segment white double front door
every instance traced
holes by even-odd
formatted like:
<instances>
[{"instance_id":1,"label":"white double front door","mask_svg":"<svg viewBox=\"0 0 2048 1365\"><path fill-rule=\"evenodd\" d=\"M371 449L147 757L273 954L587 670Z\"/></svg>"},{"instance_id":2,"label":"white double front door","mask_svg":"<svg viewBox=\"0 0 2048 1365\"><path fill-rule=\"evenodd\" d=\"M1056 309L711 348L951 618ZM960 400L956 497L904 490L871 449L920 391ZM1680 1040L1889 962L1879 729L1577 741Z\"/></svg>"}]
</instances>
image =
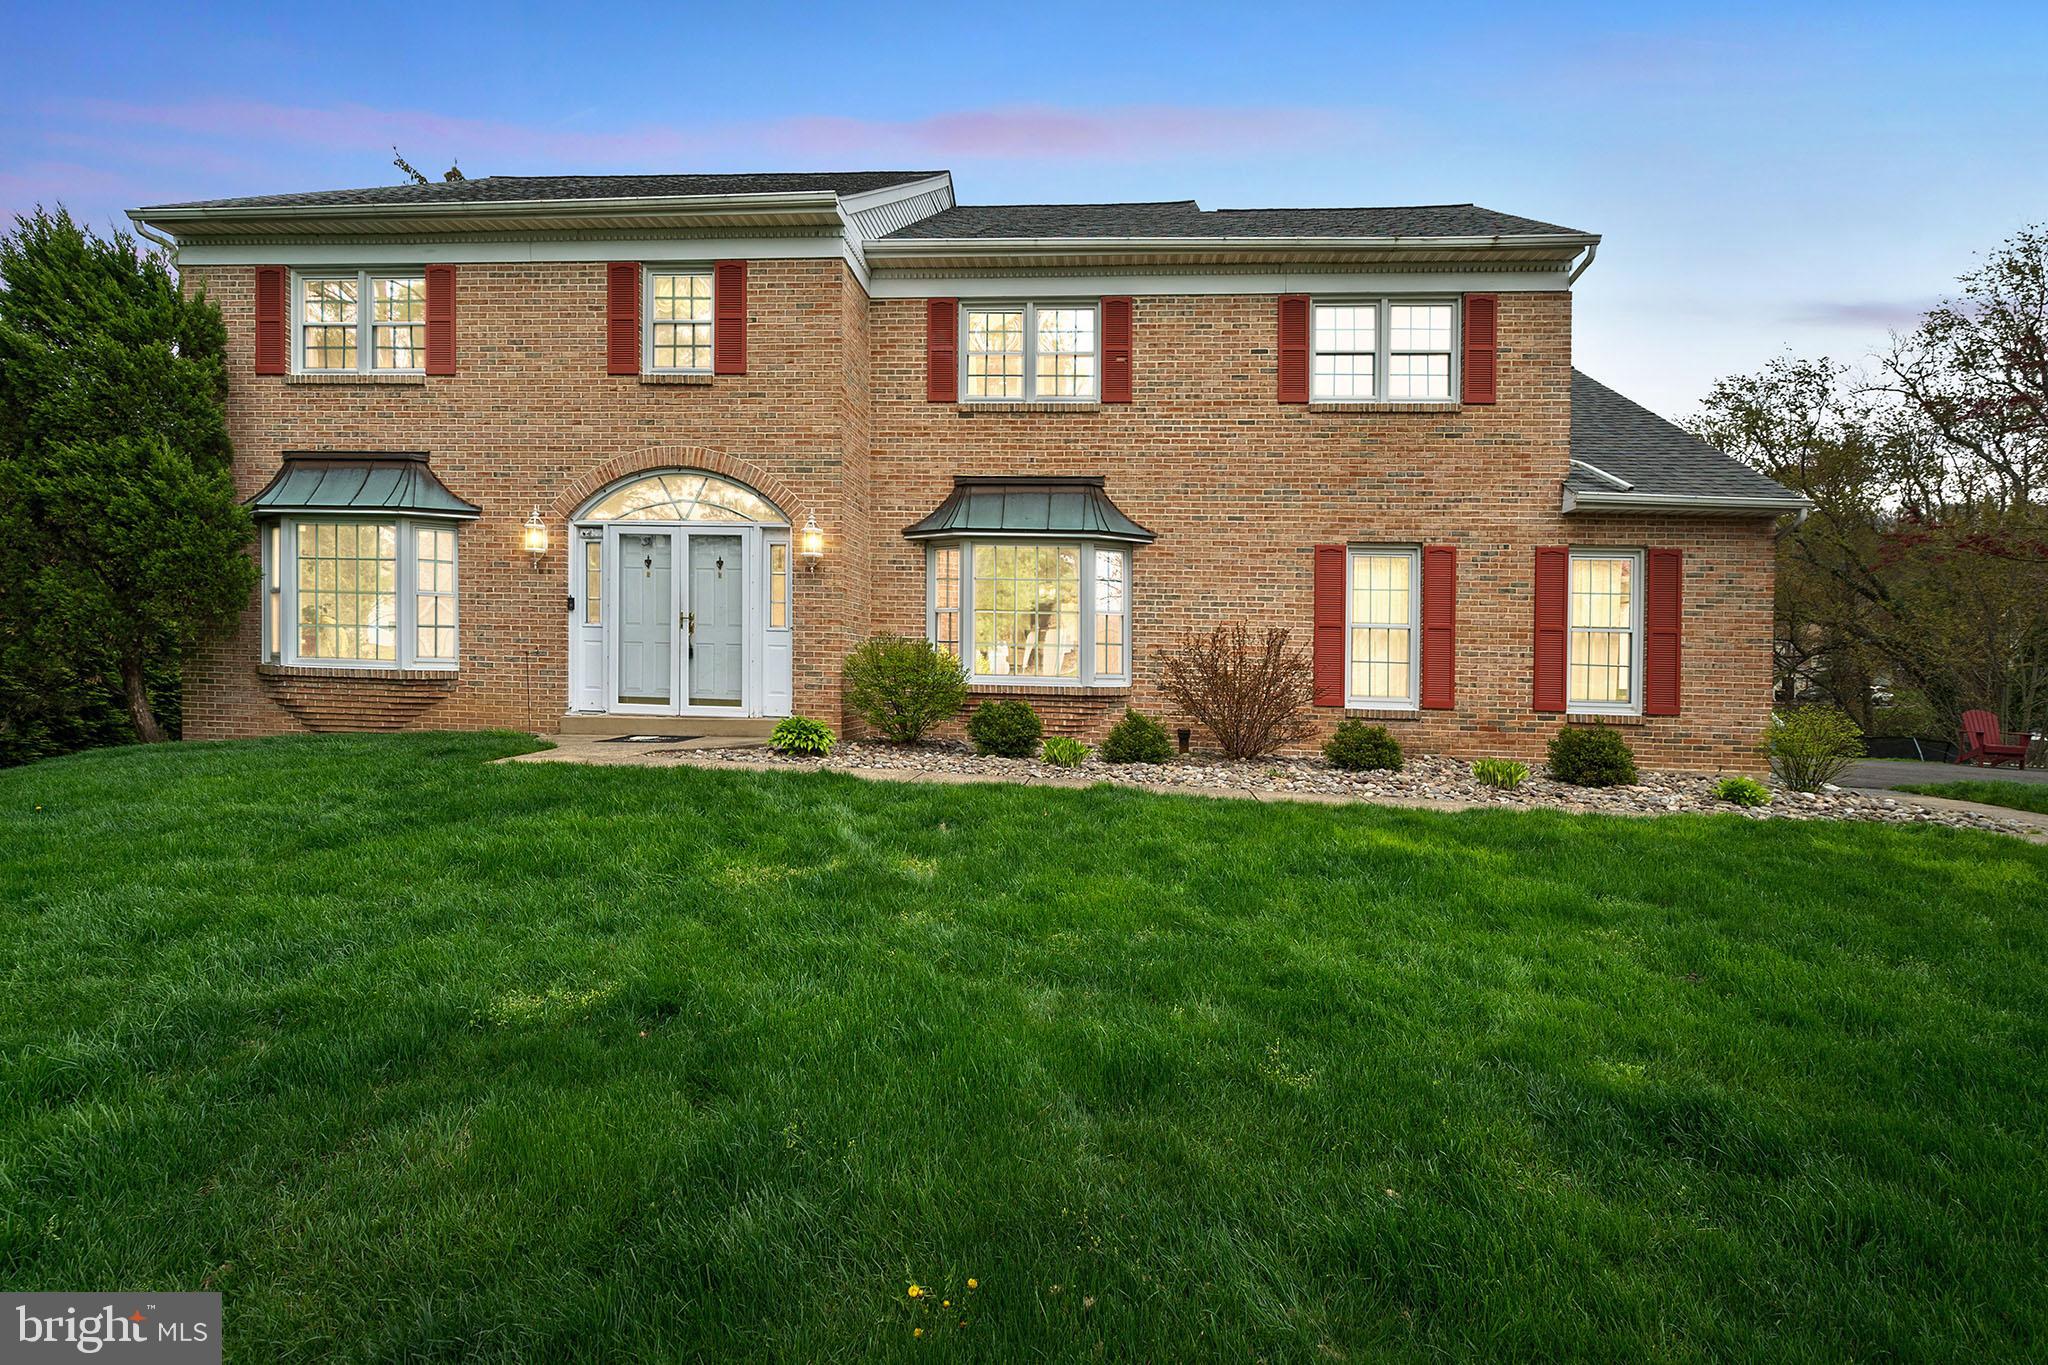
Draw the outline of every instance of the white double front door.
<instances>
[{"instance_id":1,"label":"white double front door","mask_svg":"<svg viewBox=\"0 0 2048 1365\"><path fill-rule=\"evenodd\" d=\"M751 533L634 527L609 527L606 538L612 594L609 622L609 709L630 714L673 714L748 710L750 592L755 570L749 553Z\"/></svg>"}]
</instances>

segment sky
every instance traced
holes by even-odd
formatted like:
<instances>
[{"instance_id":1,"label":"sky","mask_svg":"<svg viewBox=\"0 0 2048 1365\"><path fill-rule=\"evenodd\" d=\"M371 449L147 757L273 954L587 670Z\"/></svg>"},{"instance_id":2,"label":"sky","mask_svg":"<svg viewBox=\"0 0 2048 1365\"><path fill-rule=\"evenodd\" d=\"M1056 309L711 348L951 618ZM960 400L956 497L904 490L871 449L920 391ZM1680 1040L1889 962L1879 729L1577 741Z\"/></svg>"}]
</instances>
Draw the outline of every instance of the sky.
<instances>
[{"instance_id":1,"label":"sky","mask_svg":"<svg viewBox=\"0 0 2048 1365\"><path fill-rule=\"evenodd\" d=\"M1286 5L1062 3L819 7L770 3L583 6L464 0L326 5L0 3L0 218L59 201L95 227L124 226L123 209L198 198L396 183L391 144L431 176L456 163L467 174L949 168L961 203L1197 199L1204 208L1471 202L1604 235L1598 258L1576 288L1575 359L1582 369L1671 417L1687 416L1717 377L1750 371L1783 353L1856 360L1881 347L2014 230L2048 218L2048 4L1520 3Z\"/></svg>"}]
</instances>

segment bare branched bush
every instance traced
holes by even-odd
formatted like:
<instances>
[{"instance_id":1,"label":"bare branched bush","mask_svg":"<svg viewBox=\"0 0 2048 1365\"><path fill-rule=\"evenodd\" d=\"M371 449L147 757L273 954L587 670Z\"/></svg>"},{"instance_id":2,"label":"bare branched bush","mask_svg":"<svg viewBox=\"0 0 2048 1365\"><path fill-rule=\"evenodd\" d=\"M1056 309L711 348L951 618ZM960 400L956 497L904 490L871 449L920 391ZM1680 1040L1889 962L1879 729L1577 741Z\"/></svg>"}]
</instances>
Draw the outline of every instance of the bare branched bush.
<instances>
[{"instance_id":1,"label":"bare branched bush","mask_svg":"<svg viewBox=\"0 0 2048 1365\"><path fill-rule=\"evenodd\" d=\"M1291 648L1287 629L1267 629L1257 644L1244 624L1231 624L1204 633L1188 632L1177 646L1160 650L1162 690L1178 709L1209 731L1228 758L1247 759L1270 753L1287 743L1310 736L1316 729L1310 710L1313 698L1313 664L1307 652Z\"/></svg>"}]
</instances>

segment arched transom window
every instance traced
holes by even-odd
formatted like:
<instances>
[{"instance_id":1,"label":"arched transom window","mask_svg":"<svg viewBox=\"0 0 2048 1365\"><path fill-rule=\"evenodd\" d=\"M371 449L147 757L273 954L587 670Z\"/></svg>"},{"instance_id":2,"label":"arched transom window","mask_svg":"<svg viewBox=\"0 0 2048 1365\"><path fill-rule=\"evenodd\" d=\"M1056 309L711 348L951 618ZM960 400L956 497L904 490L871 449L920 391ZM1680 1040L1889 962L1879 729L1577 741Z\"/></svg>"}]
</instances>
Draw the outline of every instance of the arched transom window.
<instances>
[{"instance_id":1,"label":"arched transom window","mask_svg":"<svg viewBox=\"0 0 2048 1365\"><path fill-rule=\"evenodd\" d=\"M687 472L671 472L642 476L600 495L577 519L592 521L667 521L786 524L787 518L771 503L748 488L715 475Z\"/></svg>"}]
</instances>

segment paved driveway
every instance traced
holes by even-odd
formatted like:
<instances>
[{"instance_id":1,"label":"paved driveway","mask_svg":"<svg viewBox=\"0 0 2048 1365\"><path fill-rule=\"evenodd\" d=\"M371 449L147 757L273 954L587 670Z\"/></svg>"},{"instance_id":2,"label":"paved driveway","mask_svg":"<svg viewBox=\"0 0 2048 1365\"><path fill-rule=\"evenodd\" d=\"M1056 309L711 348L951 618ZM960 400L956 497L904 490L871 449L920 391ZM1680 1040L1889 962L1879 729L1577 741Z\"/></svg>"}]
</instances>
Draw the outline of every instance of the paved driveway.
<instances>
[{"instance_id":1,"label":"paved driveway","mask_svg":"<svg viewBox=\"0 0 2048 1365\"><path fill-rule=\"evenodd\" d=\"M2007 766L1994 769L1965 765L1906 760L1866 760L1855 763L1840 780L1841 786L1887 790L1902 783L1921 784L1973 780L2006 780L2025 783L2048 783L2048 769L2017 769Z\"/></svg>"}]
</instances>

